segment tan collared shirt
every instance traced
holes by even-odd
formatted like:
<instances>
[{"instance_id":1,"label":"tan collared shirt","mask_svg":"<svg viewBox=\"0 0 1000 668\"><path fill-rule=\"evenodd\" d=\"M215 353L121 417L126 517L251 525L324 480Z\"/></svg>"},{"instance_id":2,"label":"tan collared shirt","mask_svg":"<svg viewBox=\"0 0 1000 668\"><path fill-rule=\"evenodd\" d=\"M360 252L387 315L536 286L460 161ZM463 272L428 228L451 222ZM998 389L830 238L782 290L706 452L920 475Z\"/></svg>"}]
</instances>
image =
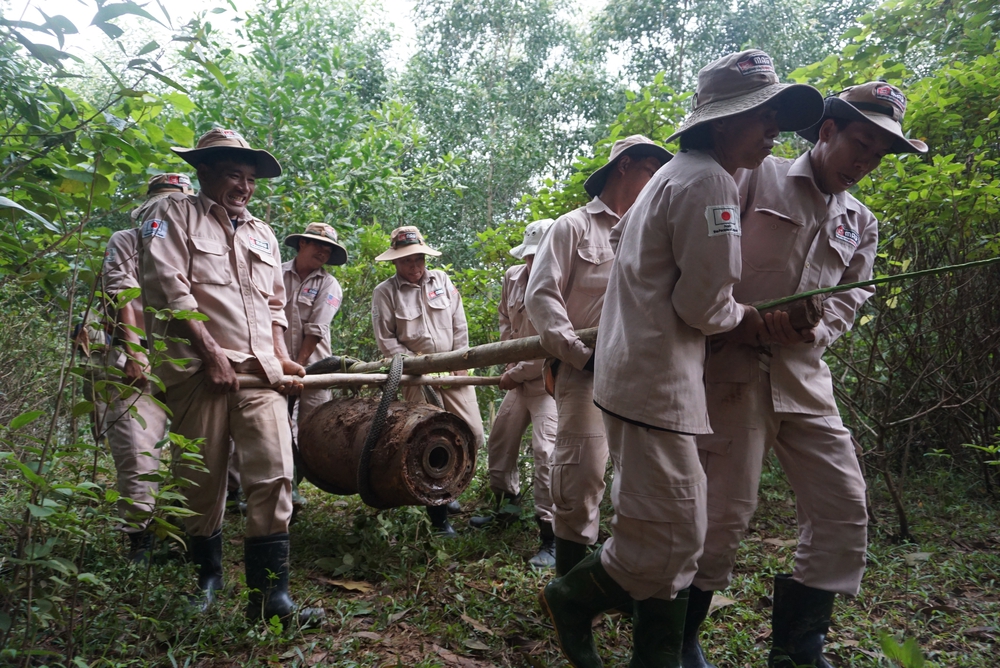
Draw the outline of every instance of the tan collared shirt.
<instances>
[{"instance_id":1,"label":"tan collared shirt","mask_svg":"<svg viewBox=\"0 0 1000 668\"><path fill-rule=\"evenodd\" d=\"M116 298L120 293L126 290L139 287L139 228L115 231L109 239L105 251L103 267L103 291L112 298ZM126 307L133 310L138 323L142 323L144 318L142 295L130 301Z\"/></svg>"},{"instance_id":2,"label":"tan collared shirt","mask_svg":"<svg viewBox=\"0 0 1000 668\"><path fill-rule=\"evenodd\" d=\"M611 273L614 255L609 239L612 227L618 222L618 217L598 196L586 205L562 216L547 230L539 244L526 290L525 303L527 311L539 334L543 347L552 355L581 370L594 352L574 334L577 329L596 327L600 319L609 277Z\"/></svg>"},{"instance_id":3,"label":"tan collared shirt","mask_svg":"<svg viewBox=\"0 0 1000 668\"><path fill-rule=\"evenodd\" d=\"M255 358L271 382L277 382L282 375L280 364L274 354L272 324L288 327L283 309L285 298L278 242L270 226L244 211L235 230L225 209L202 194L188 195L176 193L155 203L145 214L140 229L142 249L140 258L141 282L146 304L156 309L191 310L209 316L205 326L232 362L239 364ZM166 354L174 358L193 358L185 368L165 363L155 371L168 387L188 378L202 366L192 346L168 341ZM146 331L162 336L188 338L187 328L175 322L168 326L146 313Z\"/></svg>"},{"instance_id":4,"label":"tan collared shirt","mask_svg":"<svg viewBox=\"0 0 1000 668\"><path fill-rule=\"evenodd\" d=\"M320 337L315 350L305 363L309 364L324 359L332 354L330 335L330 324L338 311L342 301L343 293L339 282L323 268L314 270L302 281L294 268L294 259L282 264L285 292L287 301L284 309L288 324L285 334L286 347L292 359L297 360L305 336L312 335Z\"/></svg>"},{"instance_id":5,"label":"tan collared shirt","mask_svg":"<svg viewBox=\"0 0 1000 668\"><path fill-rule=\"evenodd\" d=\"M388 357L395 354L424 354L457 350L468 347L467 321L460 294L444 271L427 269L418 285L408 282L396 275L376 286L373 294L372 317L375 338L381 352Z\"/></svg>"},{"instance_id":6,"label":"tan collared shirt","mask_svg":"<svg viewBox=\"0 0 1000 668\"><path fill-rule=\"evenodd\" d=\"M595 370L594 400L605 410L626 419L661 428L690 434L711 433L704 386L705 337L733 329L742 319L743 310L731 293L740 274L739 197L735 182L706 151L682 151L655 174L620 223L620 237L600 323Z\"/></svg>"},{"instance_id":7,"label":"tan collared shirt","mask_svg":"<svg viewBox=\"0 0 1000 668\"><path fill-rule=\"evenodd\" d=\"M523 338L538 334L528 316L524 301L528 278L528 265L516 265L507 269L503 281L501 298L498 306L501 341ZM514 382L521 383L539 378L542 374L544 360L531 360L509 365L507 371Z\"/></svg>"},{"instance_id":8,"label":"tan collared shirt","mask_svg":"<svg viewBox=\"0 0 1000 668\"><path fill-rule=\"evenodd\" d=\"M734 291L739 302L750 303L778 298L815 289L870 279L878 242L877 220L871 212L848 193L826 196L816 186L808 152L795 160L770 157L755 171L741 170L735 175L740 188L743 217L742 276ZM829 369L821 357L825 349L852 326L858 309L874 292L874 286L829 295L825 301L825 315L815 330L816 342L788 346L771 346L771 356L762 362L770 368L772 393L775 411L819 415L838 414ZM706 371L708 381L749 382L752 366L762 363L749 347L715 343Z\"/></svg>"}]
</instances>

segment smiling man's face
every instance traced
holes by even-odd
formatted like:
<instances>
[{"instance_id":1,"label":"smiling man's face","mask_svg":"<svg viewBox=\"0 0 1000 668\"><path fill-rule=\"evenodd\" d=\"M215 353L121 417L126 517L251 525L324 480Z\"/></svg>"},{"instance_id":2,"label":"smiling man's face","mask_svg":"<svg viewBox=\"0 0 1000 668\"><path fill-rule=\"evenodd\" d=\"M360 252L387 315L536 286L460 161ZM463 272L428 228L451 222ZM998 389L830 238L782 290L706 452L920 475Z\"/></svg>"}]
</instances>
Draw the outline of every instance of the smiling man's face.
<instances>
[{"instance_id":1,"label":"smiling man's face","mask_svg":"<svg viewBox=\"0 0 1000 668\"><path fill-rule=\"evenodd\" d=\"M232 160L224 159L210 165L203 164L198 167L199 180L203 193L209 198L225 208L230 218L236 218L242 214L255 190L256 166Z\"/></svg>"},{"instance_id":2,"label":"smiling man's face","mask_svg":"<svg viewBox=\"0 0 1000 668\"><path fill-rule=\"evenodd\" d=\"M893 144L894 136L872 123L856 119L841 127L832 119L827 119L820 128L819 139L811 153L811 163L816 183L820 190L827 194L836 194L846 191L878 166Z\"/></svg>"}]
</instances>

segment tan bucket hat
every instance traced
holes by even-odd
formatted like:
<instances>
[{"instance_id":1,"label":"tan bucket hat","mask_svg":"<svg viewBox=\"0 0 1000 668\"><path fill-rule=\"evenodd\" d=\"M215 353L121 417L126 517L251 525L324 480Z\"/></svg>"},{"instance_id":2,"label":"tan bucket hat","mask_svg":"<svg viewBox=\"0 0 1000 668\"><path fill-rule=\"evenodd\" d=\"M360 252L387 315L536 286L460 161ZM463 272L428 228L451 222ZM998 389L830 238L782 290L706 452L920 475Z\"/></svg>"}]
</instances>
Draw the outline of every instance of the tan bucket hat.
<instances>
[{"instance_id":1,"label":"tan bucket hat","mask_svg":"<svg viewBox=\"0 0 1000 668\"><path fill-rule=\"evenodd\" d=\"M538 246L545 232L553 225L555 221L550 219L542 219L529 223L525 229L523 242L509 251L510 255L518 259L522 259L527 256L536 254Z\"/></svg>"},{"instance_id":2,"label":"tan bucket hat","mask_svg":"<svg viewBox=\"0 0 1000 668\"><path fill-rule=\"evenodd\" d=\"M609 175L618 159L624 155L639 159L652 156L659 158L664 165L672 158L673 154L643 135L631 135L614 143L607 163L596 171L585 181L584 186L587 193L592 197L598 196L602 191Z\"/></svg>"},{"instance_id":3,"label":"tan bucket hat","mask_svg":"<svg viewBox=\"0 0 1000 668\"><path fill-rule=\"evenodd\" d=\"M319 222L308 223L303 233L293 234L285 238L284 244L298 251L300 240L307 239L332 246L332 251L326 265L342 265L347 262L348 256L346 248L340 244L336 230L330 225Z\"/></svg>"},{"instance_id":4,"label":"tan bucket hat","mask_svg":"<svg viewBox=\"0 0 1000 668\"><path fill-rule=\"evenodd\" d=\"M823 117L813 125L798 132L801 137L815 144L819 138L819 131L822 124L827 118L837 118L870 122L893 135L895 139L890 149L891 153L927 153L928 147L923 141L907 138L902 129L902 123L907 104L907 99L900 89L883 81L872 81L845 89L837 95L826 97Z\"/></svg>"},{"instance_id":5,"label":"tan bucket hat","mask_svg":"<svg viewBox=\"0 0 1000 668\"><path fill-rule=\"evenodd\" d=\"M147 186L147 197L142 204L131 211L130 215L133 220L137 220L140 211L146 209L153 203L167 197L171 194L177 192L184 194L190 194L194 192L192 187L190 178L186 175L177 173L166 173L155 175L149 179Z\"/></svg>"},{"instance_id":6,"label":"tan bucket hat","mask_svg":"<svg viewBox=\"0 0 1000 668\"><path fill-rule=\"evenodd\" d=\"M699 72L696 92L692 100L692 112L665 142L670 142L684 132L710 121L735 115L754 109L774 100L778 108L777 120L781 131L793 131L808 127L823 114L823 96L812 86L801 84L780 84L770 56L761 50L751 49L723 57L707 65Z\"/></svg>"},{"instance_id":7,"label":"tan bucket hat","mask_svg":"<svg viewBox=\"0 0 1000 668\"><path fill-rule=\"evenodd\" d=\"M391 236L391 248L376 257L374 261L389 261L416 254L421 254L435 256L441 256L440 252L426 245L425 241L418 228L414 226L403 226L393 230Z\"/></svg>"},{"instance_id":8,"label":"tan bucket hat","mask_svg":"<svg viewBox=\"0 0 1000 668\"><path fill-rule=\"evenodd\" d=\"M171 150L192 166L196 167L200 164L210 155L218 152L235 150L245 152L254 158L256 162L256 178L273 178L281 175L281 167L277 160L266 150L251 148L248 142L237 132L229 129L215 128L205 133L199 140L195 148L172 147Z\"/></svg>"}]
</instances>

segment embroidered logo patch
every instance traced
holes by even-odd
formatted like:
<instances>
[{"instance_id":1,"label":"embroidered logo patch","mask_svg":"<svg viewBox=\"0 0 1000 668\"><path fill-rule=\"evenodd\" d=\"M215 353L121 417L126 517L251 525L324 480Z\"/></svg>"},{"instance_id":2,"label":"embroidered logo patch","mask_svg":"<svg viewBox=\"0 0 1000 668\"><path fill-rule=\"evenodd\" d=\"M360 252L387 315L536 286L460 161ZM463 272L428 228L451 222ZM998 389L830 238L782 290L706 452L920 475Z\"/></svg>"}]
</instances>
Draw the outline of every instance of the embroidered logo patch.
<instances>
[{"instance_id":1,"label":"embroidered logo patch","mask_svg":"<svg viewBox=\"0 0 1000 668\"><path fill-rule=\"evenodd\" d=\"M304 287L301 292L301 295L313 299L317 296L318 292L318 288L312 288Z\"/></svg>"},{"instance_id":2,"label":"embroidered logo patch","mask_svg":"<svg viewBox=\"0 0 1000 668\"><path fill-rule=\"evenodd\" d=\"M165 238L168 228L168 222L164 220L154 219L149 219L144 222L141 229L141 238L148 238L155 237L160 238Z\"/></svg>"},{"instance_id":3,"label":"embroidered logo patch","mask_svg":"<svg viewBox=\"0 0 1000 668\"><path fill-rule=\"evenodd\" d=\"M116 248L112 247L108 247L104 255L104 263L113 265L116 260Z\"/></svg>"},{"instance_id":4,"label":"embroidered logo patch","mask_svg":"<svg viewBox=\"0 0 1000 668\"><path fill-rule=\"evenodd\" d=\"M330 307L338 308L341 302L341 300L337 298L332 294L328 293L326 297L326 302Z\"/></svg>"},{"instance_id":5,"label":"embroidered logo patch","mask_svg":"<svg viewBox=\"0 0 1000 668\"><path fill-rule=\"evenodd\" d=\"M902 93L893 87L888 85L878 86L874 89L874 94L877 99L887 101L899 111L900 117L904 114L906 106L906 98Z\"/></svg>"},{"instance_id":6,"label":"embroidered logo patch","mask_svg":"<svg viewBox=\"0 0 1000 668\"><path fill-rule=\"evenodd\" d=\"M708 237L723 235L741 236L740 216L738 208L734 206L719 205L706 207L706 217L708 224Z\"/></svg>"},{"instance_id":7,"label":"embroidered logo patch","mask_svg":"<svg viewBox=\"0 0 1000 668\"><path fill-rule=\"evenodd\" d=\"M248 244L250 249L256 251L267 253L270 253L270 242L258 238L252 234L248 236Z\"/></svg>"},{"instance_id":8,"label":"embroidered logo patch","mask_svg":"<svg viewBox=\"0 0 1000 668\"><path fill-rule=\"evenodd\" d=\"M441 287L429 289L427 293L428 300L433 300L439 297L444 295L446 292L445 288Z\"/></svg>"},{"instance_id":9,"label":"embroidered logo patch","mask_svg":"<svg viewBox=\"0 0 1000 668\"><path fill-rule=\"evenodd\" d=\"M761 73L765 73L775 75L775 72L771 58L765 54L747 55L736 63L741 75L746 76Z\"/></svg>"},{"instance_id":10,"label":"embroidered logo patch","mask_svg":"<svg viewBox=\"0 0 1000 668\"><path fill-rule=\"evenodd\" d=\"M835 235L836 239L849 244L856 248L860 241L860 236L857 231L846 228L842 225L839 225L835 231Z\"/></svg>"}]
</instances>

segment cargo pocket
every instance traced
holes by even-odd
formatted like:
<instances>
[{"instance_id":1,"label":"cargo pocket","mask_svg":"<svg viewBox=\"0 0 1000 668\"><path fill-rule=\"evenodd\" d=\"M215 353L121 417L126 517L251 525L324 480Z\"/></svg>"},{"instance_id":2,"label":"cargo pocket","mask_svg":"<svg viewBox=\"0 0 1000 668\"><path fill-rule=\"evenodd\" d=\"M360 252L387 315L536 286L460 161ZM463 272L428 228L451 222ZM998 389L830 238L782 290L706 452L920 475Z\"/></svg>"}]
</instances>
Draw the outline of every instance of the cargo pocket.
<instances>
[{"instance_id":1,"label":"cargo pocket","mask_svg":"<svg viewBox=\"0 0 1000 668\"><path fill-rule=\"evenodd\" d=\"M577 255L587 263L582 271L576 275L573 285L574 289L591 296L600 297L605 294L610 276L614 254L610 246L577 246Z\"/></svg>"},{"instance_id":2,"label":"cargo pocket","mask_svg":"<svg viewBox=\"0 0 1000 668\"><path fill-rule=\"evenodd\" d=\"M696 436L696 441L697 447L700 451L704 451L723 456L728 455L730 450L733 438L731 438L715 434L704 434Z\"/></svg>"},{"instance_id":3,"label":"cargo pocket","mask_svg":"<svg viewBox=\"0 0 1000 668\"><path fill-rule=\"evenodd\" d=\"M422 314L418 306L398 305L394 312L396 323L396 338L400 341L405 343L419 339L423 337Z\"/></svg>"},{"instance_id":4,"label":"cargo pocket","mask_svg":"<svg viewBox=\"0 0 1000 668\"><path fill-rule=\"evenodd\" d=\"M227 285L232 282L230 263L228 256L230 248L227 244L214 239L199 237L189 237L192 248L191 257L191 283Z\"/></svg>"},{"instance_id":5,"label":"cargo pocket","mask_svg":"<svg viewBox=\"0 0 1000 668\"><path fill-rule=\"evenodd\" d=\"M678 524L691 524L696 521L698 513L698 486L669 488L663 489L661 495L653 496L619 491L616 512L623 516L642 521Z\"/></svg>"},{"instance_id":6,"label":"cargo pocket","mask_svg":"<svg viewBox=\"0 0 1000 668\"><path fill-rule=\"evenodd\" d=\"M250 255L251 273L252 282L259 292L267 296L274 295L274 285L276 274L277 261L272 255L268 254L251 251Z\"/></svg>"}]
</instances>

